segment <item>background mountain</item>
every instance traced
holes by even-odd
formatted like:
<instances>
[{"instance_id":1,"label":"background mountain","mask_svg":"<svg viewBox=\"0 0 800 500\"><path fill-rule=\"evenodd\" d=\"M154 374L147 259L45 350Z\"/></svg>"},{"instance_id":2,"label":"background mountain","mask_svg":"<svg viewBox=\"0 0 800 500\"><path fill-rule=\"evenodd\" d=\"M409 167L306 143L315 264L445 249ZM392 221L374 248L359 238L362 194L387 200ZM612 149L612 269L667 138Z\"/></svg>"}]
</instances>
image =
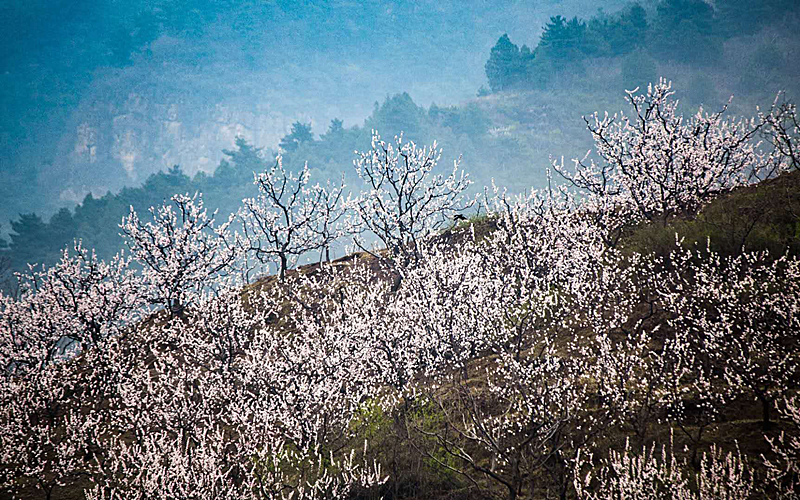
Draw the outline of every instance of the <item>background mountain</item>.
<instances>
[{"instance_id":1,"label":"background mountain","mask_svg":"<svg viewBox=\"0 0 800 500\"><path fill-rule=\"evenodd\" d=\"M212 172L239 135L259 146L274 147L296 119L311 123L319 134L334 117L348 125L359 124L370 114L374 103L396 93L409 92L418 104L453 104L472 97L484 80L483 66L490 47L502 33L535 38L548 17L557 12L572 15L595 10L595 3L584 0L560 2L477 2L466 9L456 1L326 1L322 2L173 0L163 1L24 2L13 0L1 6L0 73L0 183L4 202L0 219L6 221L21 212L53 213L59 206L70 206L90 192L97 196L126 185L139 185L151 174L179 163L187 173ZM622 6L622 1L613 1L606 8Z\"/></svg>"},{"instance_id":2,"label":"background mountain","mask_svg":"<svg viewBox=\"0 0 800 500\"><path fill-rule=\"evenodd\" d=\"M354 151L368 149L372 128L389 138L402 131L407 139L427 144L436 139L444 150L442 169L460 155L478 190L492 182L515 191L544 186L551 159L581 157L591 146L582 115L623 108L624 89L645 86L663 76L674 81L683 114L691 114L701 106L716 112L734 94L729 113L748 116L771 103L780 89L796 101L800 79L797 2L774 0L754 4L740 0L656 0L634 3L613 0L602 4L581 0L538 2L472 2L467 10L458 1L320 2L163 0L158 2L104 0L79 5L72 2L5 2L0 17L0 200L0 250L5 266L20 269L30 262L53 263L63 247L77 237L108 258L120 247L117 224L131 205L141 212L177 192L204 191L208 207L220 208L220 217L236 210L243 197L252 195L252 172L269 166L280 145L287 167L296 170L308 162L315 183L345 177L352 190L361 189L351 165Z\"/></svg>"}]
</instances>

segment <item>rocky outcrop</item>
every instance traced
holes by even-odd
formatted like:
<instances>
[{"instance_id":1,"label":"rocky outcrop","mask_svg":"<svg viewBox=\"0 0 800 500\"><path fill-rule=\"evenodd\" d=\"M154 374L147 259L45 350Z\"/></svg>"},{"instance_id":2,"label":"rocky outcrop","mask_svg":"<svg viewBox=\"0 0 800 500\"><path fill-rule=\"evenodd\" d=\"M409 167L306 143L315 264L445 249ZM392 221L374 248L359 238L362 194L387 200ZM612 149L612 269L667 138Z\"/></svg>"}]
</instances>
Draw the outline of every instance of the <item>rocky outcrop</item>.
<instances>
[{"instance_id":1,"label":"rocky outcrop","mask_svg":"<svg viewBox=\"0 0 800 500\"><path fill-rule=\"evenodd\" d=\"M62 138L61 152L55 162L62 191L58 196L66 201L74 197L81 198L88 190L100 195L109 189L116 190L125 185L138 184L151 174L178 164L189 176L199 172L212 173L223 157L223 149L233 148L237 137L243 137L250 143L260 146L274 147L289 128L293 119L263 103L244 105L238 102L188 99L180 95L167 96L131 91L122 102L95 96L80 106Z\"/></svg>"},{"instance_id":2,"label":"rocky outcrop","mask_svg":"<svg viewBox=\"0 0 800 500\"><path fill-rule=\"evenodd\" d=\"M326 95L317 95L309 100L294 81L294 94L287 88L292 82L277 80L275 74L265 70L247 71L230 62L201 67L183 63L179 64L155 56L148 60L143 59L126 68L98 71L89 89L82 93L81 98L61 132L56 155L42 187L64 203L81 201L88 192L98 195L139 184L152 174L177 164L190 176L199 172L212 173L224 156L223 150L234 148L236 137L242 137L255 146L275 149L281 137L288 133L294 120L312 121L315 133L324 132L318 124L328 124L332 117L351 118L340 114L340 109L322 106L318 101L325 101Z\"/></svg>"}]
</instances>

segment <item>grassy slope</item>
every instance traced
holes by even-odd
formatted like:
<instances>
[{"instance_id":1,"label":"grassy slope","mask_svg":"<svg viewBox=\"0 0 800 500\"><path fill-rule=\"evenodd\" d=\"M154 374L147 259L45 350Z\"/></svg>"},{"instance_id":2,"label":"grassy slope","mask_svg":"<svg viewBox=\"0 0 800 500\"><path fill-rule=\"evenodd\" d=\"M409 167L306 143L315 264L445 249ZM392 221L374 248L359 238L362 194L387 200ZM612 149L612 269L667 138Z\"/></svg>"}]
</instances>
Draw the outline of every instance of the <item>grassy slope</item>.
<instances>
[{"instance_id":1,"label":"grassy slope","mask_svg":"<svg viewBox=\"0 0 800 500\"><path fill-rule=\"evenodd\" d=\"M666 225L646 224L630 228L619 244L627 250L666 256L675 248L676 234L688 244L696 243L705 247L708 240L712 249L723 254L735 255L745 251L768 251L775 257L787 252L794 255L800 254L800 170L757 185L743 188L714 200L704 208L697 219L692 221L674 219ZM420 499L437 498L472 498L468 482L416 455L414 449L397 434L398 429L389 416L381 415L375 418L368 435L372 448L386 465L393 464L398 484L389 484L382 493L386 499L395 497ZM744 455L757 460L762 454L769 455L769 449L761 423L761 407L757 401L739 398L721 409L719 419L703 431L700 449L701 454L714 444L727 451L734 451L737 445ZM667 445L673 438L675 454L680 458L689 456L683 450L693 444L680 429L653 422L647 432L648 440ZM623 426L610 433L595 454L603 455L608 448L621 449L632 434L630 428ZM483 218L475 220L477 236L493 230L493 221ZM774 436L787 428L780 420L767 433ZM460 240L457 227L451 235L445 234L444 238L456 243ZM688 415L686 430L692 433L698 431ZM432 414L419 416L435 424L437 416ZM474 360L476 373L485 360Z\"/></svg>"},{"instance_id":2,"label":"grassy slope","mask_svg":"<svg viewBox=\"0 0 800 500\"><path fill-rule=\"evenodd\" d=\"M704 245L709 237L713 249L724 254L739 254L743 246L746 251L769 250L773 256L787 252L800 255L800 170L772 180L738 190L715 200L704 208L697 219L692 221L673 219L666 225L645 224L630 229L620 242L623 248L633 251L667 255L674 246L676 233L687 241ZM373 408L362 415L363 437L369 440L371 451L391 477L380 493L385 498L441 499L471 498L475 495L468 482L416 453L396 418ZM713 443L732 451L738 445L745 456L758 457L769 452L760 421L760 405L753 400L736 400L721 410L719 421L708 427L703 436L701 452ZM609 448L620 449L631 432L623 427L611 433L604 441L599 453ZM243 297L275 287L275 277L266 277L243 289ZM662 444L670 441L670 426L653 423L647 434ZM466 222L438 236L445 241L457 244L464 237ZM354 262L377 264L372 257L362 253L350 255L334 262L338 265L347 266ZM484 217L473 219L478 237L494 230L492 220ZM80 489L74 486L57 490L53 498L66 499L83 498ZM683 448L692 444L680 430L674 429L675 450L681 457ZM414 418L434 426L440 417L432 410L415 413ZM314 273L317 268L316 264L301 267L293 273ZM774 436L786 427L780 421L768 432ZM476 367L486 364L486 359L477 359L473 362ZM39 498L34 491L22 498ZM374 492L363 497L373 498ZM688 431L694 429L690 421Z\"/></svg>"}]
</instances>

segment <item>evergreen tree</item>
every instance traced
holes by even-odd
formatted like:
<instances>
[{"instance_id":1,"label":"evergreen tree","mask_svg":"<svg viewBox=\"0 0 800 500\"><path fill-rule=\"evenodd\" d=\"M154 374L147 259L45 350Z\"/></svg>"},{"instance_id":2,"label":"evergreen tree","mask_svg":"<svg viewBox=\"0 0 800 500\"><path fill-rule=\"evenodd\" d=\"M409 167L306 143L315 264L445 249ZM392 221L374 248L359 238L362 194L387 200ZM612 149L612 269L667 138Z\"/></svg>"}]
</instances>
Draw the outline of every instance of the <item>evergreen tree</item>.
<instances>
[{"instance_id":1,"label":"evergreen tree","mask_svg":"<svg viewBox=\"0 0 800 500\"><path fill-rule=\"evenodd\" d=\"M652 47L658 57L696 64L707 64L717 62L721 53L721 41L714 33L714 12L712 7L702 0L662 0L658 5L652 40Z\"/></svg>"},{"instance_id":2,"label":"evergreen tree","mask_svg":"<svg viewBox=\"0 0 800 500\"><path fill-rule=\"evenodd\" d=\"M279 144L280 149L286 152L293 152L297 150L301 143L313 141L314 137L311 131L311 123L302 123L298 121L292 124L291 133L282 138Z\"/></svg>"},{"instance_id":3,"label":"evergreen tree","mask_svg":"<svg viewBox=\"0 0 800 500\"><path fill-rule=\"evenodd\" d=\"M344 130L343 124L343 120L336 118L332 119L332 120L328 130L325 136L335 136L341 134Z\"/></svg>"},{"instance_id":4,"label":"evergreen tree","mask_svg":"<svg viewBox=\"0 0 800 500\"><path fill-rule=\"evenodd\" d=\"M191 179L183 173L182 168L178 165L173 165L166 173L162 171L149 176L142 187L142 193L154 196L146 196L142 201L143 208L154 205L160 204L163 200L168 198L177 193L185 193L192 190ZM134 204L138 209L139 204Z\"/></svg>"},{"instance_id":5,"label":"evergreen tree","mask_svg":"<svg viewBox=\"0 0 800 500\"><path fill-rule=\"evenodd\" d=\"M59 249L66 247L71 245L77 231L77 225L70 210L66 208L61 208L57 213L52 216L49 222L49 229L51 245Z\"/></svg>"},{"instance_id":6,"label":"evergreen tree","mask_svg":"<svg viewBox=\"0 0 800 500\"><path fill-rule=\"evenodd\" d=\"M631 32L642 36L637 36L640 45L643 41L643 37L646 33L649 27L647 20L647 15L645 10L639 3L635 3L627 10L623 14L621 18L625 24L627 24L630 28Z\"/></svg>"},{"instance_id":7,"label":"evergreen tree","mask_svg":"<svg viewBox=\"0 0 800 500\"><path fill-rule=\"evenodd\" d=\"M403 132L405 137L410 140L421 141L426 134L427 124L425 109L416 105L410 95L405 92L388 98L380 105L376 102L372 115L365 121L365 129L392 131L392 135Z\"/></svg>"},{"instance_id":8,"label":"evergreen tree","mask_svg":"<svg viewBox=\"0 0 800 500\"><path fill-rule=\"evenodd\" d=\"M493 93L511 88L520 82L524 76L525 60L523 55L518 46L512 43L507 34L503 34L495 45L491 50L489 59L485 65L485 72ZM530 51L527 49L527 57L531 59Z\"/></svg>"},{"instance_id":9,"label":"evergreen tree","mask_svg":"<svg viewBox=\"0 0 800 500\"><path fill-rule=\"evenodd\" d=\"M12 273L12 264L11 255L8 249L8 242L0 236L0 293L4 293L12 296L14 292L14 281Z\"/></svg>"},{"instance_id":10,"label":"evergreen tree","mask_svg":"<svg viewBox=\"0 0 800 500\"><path fill-rule=\"evenodd\" d=\"M647 39L648 27L646 12L642 6L637 3L626 9L608 23L608 29L603 40L607 43L610 55L615 56L628 53L634 50L638 47L645 47Z\"/></svg>"},{"instance_id":11,"label":"evergreen tree","mask_svg":"<svg viewBox=\"0 0 800 500\"><path fill-rule=\"evenodd\" d=\"M262 154L262 148L257 148L250 144L243 137L237 137L235 142L236 150L222 150L227 157L221 161L214 174L213 181L213 186L231 188L241 184L249 184L253 182L253 178L254 172L260 172L265 169L266 163Z\"/></svg>"},{"instance_id":12,"label":"evergreen tree","mask_svg":"<svg viewBox=\"0 0 800 500\"><path fill-rule=\"evenodd\" d=\"M587 41L587 25L576 17L568 21L560 15L550 18L549 22L544 26L543 31L537 51L537 57L540 53L555 61L574 62L594 53L596 49Z\"/></svg>"},{"instance_id":13,"label":"evergreen tree","mask_svg":"<svg viewBox=\"0 0 800 500\"><path fill-rule=\"evenodd\" d=\"M12 264L16 269L23 269L27 263L37 264L45 261L49 253L50 241L47 225L39 216L34 213L20 214L18 221L11 221L11 228L13 232L10 234L11 240L9 247L13 255Z\"/></svg>"}]
</instances>

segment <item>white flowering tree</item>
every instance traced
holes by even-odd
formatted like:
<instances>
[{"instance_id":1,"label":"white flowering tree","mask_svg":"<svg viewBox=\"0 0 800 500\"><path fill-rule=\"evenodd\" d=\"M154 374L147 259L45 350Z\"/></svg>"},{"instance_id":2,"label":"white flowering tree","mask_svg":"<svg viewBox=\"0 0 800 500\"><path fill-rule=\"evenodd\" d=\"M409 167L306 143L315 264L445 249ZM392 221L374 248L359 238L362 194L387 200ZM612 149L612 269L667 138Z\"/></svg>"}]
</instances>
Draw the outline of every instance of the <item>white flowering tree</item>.
<instances>
[{"instance_id":1,"label":"white flowering tree","mask_svg":"<svg viewBox=\"0 0 800 500\"><path fill-rule=\"evenodd\" d=\"M800 168L800 149L797 144L800 137L800 123L797 116L797 108L795 104L787 100L784 93L779 93L772 105L767 112L759 112L758 118L760 122L765 124L760 134L763 141L771 146L771 161L777 172Z\"/></svg>"},{"instance_id":2,"label":"white flowering tree","mask_svg":"<svg viewBox=\"0 0 800 500\"><path fill-rule=\"evenodd\" d=\"M671 83L661 79L658 83L649 85L646 92L628 91L627 99L633 111L630 116L623 113L602 117L596 113L585 122L595 141L597 162L587 154L583 159L573 159L574 171L569 171L561 162L554 162L555 169L578 188L590 194L595 208L612 219L610 225L639 220L665 220L674 215L694 216L703 204L719 194L770 176L797 165L797 140L796 113L792 106L773 106L769 112L748 120L725 117L726 107L715 113L708 113L701 109L692 117L686 118L679 114ZM763 148L758 140L760 133L772 138L772 150Z\"/></svg>"},{"instance_id":3,"label":"white flowering tree","mask_svg":"<svg viewBox=\"0 0 800 500\"><path fill-rule=\"evenodd\" d=\"M267 264L277 264L280 280L284 279L287 271L307 252L320 251L329 258L329 248L335 240L348 232L344 217L346 209L342 196L344 185L343 179L339 185L310 185L310 174L307 164L297 176L285 170L279 156L274 166L269 170L256 175L255 182L259 190L259 197L243 200L243 206L239 212L244 232L246 249L261 262Z\"/></svg>"},{"instance_id":4,"label":"white flowering tree","mask_svg":"<svg viewBox=\"0 0 800 500\"><path fill-rule=\"evenodd\" d=\"M400 259L402 263L415 262L419 259L419 246L423 240L459 212L470 206L471 202L465 200L464 192L471 183L466 174L459 170L459 160L455 161L452 170L446 175L435 173L435 169L441 157L441 152L435 142L429 147L419 147L412 142L404 142L401 134L391 143L384 142L374 130L370 150L359 154L354 163L358 175L366 183L366 189L353 203L360 230L369 231L382 243L391 257ZM360 238L356 238L356 245L363 250L373 253Z\"/></svg>"},{"instance_id":5,"label":"white flowering tree","mask_svg":"<svg viewBox=\"0 0 800 500\"><path fill-rule=\"evenodd\" d=\"M48 500L59 487L71 485L92 475L95 470L84 459L98 449L92 435L97 421L92 414L85 415L76 401L76 395L94 401L107 401L103 376L79 377L75 370L65 364L49 366L24 378L5 377L0 384L0 463L4 464L0 472L0 490L14 498L23 498L35 492ZM95 383L103 385L93 387Z\"/></svg>"},{"instance_id":6,"label":"white flowering tree","mask_svg":"<svg viewBox=\"0 0 800 500\"><path fill-rule=\"evenodd\" d=\"M778 436L766 437L775 458L771 460L763 460L767 470L767 481L777 493L776 497L781 499L794 500L800 498L800 401L798 396L792 396L784 399L778 409L779 415L790 424L788 431L782 431Z\"/></svg>"},{"instance_id":7,"label":"white flowering tree","mask_svg":"<svg viewBox=\"0 0 800 500\"><path fill-rule=\"evenodd\" d=\"M754 475L751 466L738 448L735 452L726 452L715 446L702 456L698 471L694 471L690 464L674 456L672 446L662 445L658 454L655 443L649 448L645 447L636 455L627 440L623 451L610 450L608 459L602 459L596 468L593 463L591 454L579 455L574 485L578 498L584 500L598 500L612 498L631 500L667 499L674 500L735 500L751 498L757 493Z\"/></svg>"},{"instance_id":8,"label":"white flowering tree","mask_svg":"<svg viewBox=\"0 0 800 500\"><path fill-rule=\"evenodd\" d=\"M229 231L230 220L216 227L213 213L210 217L203 205L202 195L196 194L191 197L187 195L174 195L170 202L158 207L150 207L153 221L143 221L131 206L129 215L125 217L120 225L122 234L133 258L142 267L142 275L146 288L146 298L151 304L164 306L172 315L181 313L186 306L194 302L200 291L216 277L229 271L242 253Z\"/></svg>"},{"instance_id":9,"label":"white flowering tree","mask_svg":"<svg viewBox=\"0 0 800 500\"><path fill-rule=\"evenodd\" d=\"M18 300L4 295L3 332L6 337L0 348L4 368L19 375L29 370L36 371L67 358L121 332L141 316L143 305L139 281L129 266L130 259L117 254L109 263L99 260L94 253L83 248L81 242L76 242L72 251L65 249L59 262L52 267L39 270L32 269L27 273L18 275L20 293Z\"/></svg>"},{"instance_id":10,"label":"white flowering tree","mask_svg":"<svg viewBox=\"0 0 800 500\"><path fill-rule=\"evenodd\" d=\"M796 385L800 369L797 333L800 329L800 264L796 258L783 257L771 260L766 254L743 254L736 257L724 258L712 252L690 252L683 260L685 265L691 265L691 273L675 274L677 282L665 297L666 306L675 314L670 323L672 327L685 333L685 341L696 354L721 370L728 398L746 395L757 400L761 406L763 426L769 426L774 404Z\"/></svg>"},{"instance_id":11,"label":"white flowering tree","mask_svg":"<svg viewBox=\"0 0 800 500\"><path fill-rule=\"evenodd\" d=\"M345 447L348 424L364 393L356 390L361 380L350 350L318 330L301 326L291 332L266 322L275 303L252 296L244 306L238 288L221 286L214 295L207 294L182 316L147 329L145 352L124 351L119 361L129 375L118 384L120 398L113 417L113 429L130 438L108 441L106 459L97 466L102 472L89 498L254 498L334 498L345 496L352 487L368 487L383 482L378 465L364 463L365 444Z\"/></svg>"},{"instance_id":12,"label":"white flowering tree","mask_svg":"<svg viewBox=\"0 0 800 500\"><path fill-rule=\"evenodd\" d=\"M94 411L115 399L114 385L121 374L104 354L109 339L123 335L141 316L143 307L138 280L128 266L129 259L118 256L106 264L77 243L71 253L67 248L58 263L49 268L20 275L20 293L18 298L0 295L0 442L0 462L5 466L0 475L0 484L15 495L34 487L49 499L56 488L91 476L94 470L85 458L99 452L94 430L99 427L105 416Z\"/></svg>"},{"instance_id":13,"label":"white flowering tree","mask_svg":"<svg viewBox=\"0 0 800 500\"><path fill-rule=\"evenodd\" d=\"M585 355L569 337L588 327L602 332L625 322L632 303L624 298L625 284L635 271L605 272L614 266L600 235L573 211L572 201L557 194L533 195L520 200L498 199L497 212L491 215L498 229L483 242L465 241L457 249L424 247L418 265L404 271L404 277L387 312L389 332L376 334L379 339L393 338L400 349L386 360L387 373L402 367L400 381L405 382L405 404L397 407L418 450L443 469L462 475L478 488L487 487L486 480L505 490L504 498L517 498L533 492L534 482L558 495L565 494L572 478L572 457L614 421L619 411L615 406L591 407L595 394L591 357ZM611 303L621 305L611 316L601 305ZM423 417L433 411L435 424Z\"/></svg>"}]
</instances>

